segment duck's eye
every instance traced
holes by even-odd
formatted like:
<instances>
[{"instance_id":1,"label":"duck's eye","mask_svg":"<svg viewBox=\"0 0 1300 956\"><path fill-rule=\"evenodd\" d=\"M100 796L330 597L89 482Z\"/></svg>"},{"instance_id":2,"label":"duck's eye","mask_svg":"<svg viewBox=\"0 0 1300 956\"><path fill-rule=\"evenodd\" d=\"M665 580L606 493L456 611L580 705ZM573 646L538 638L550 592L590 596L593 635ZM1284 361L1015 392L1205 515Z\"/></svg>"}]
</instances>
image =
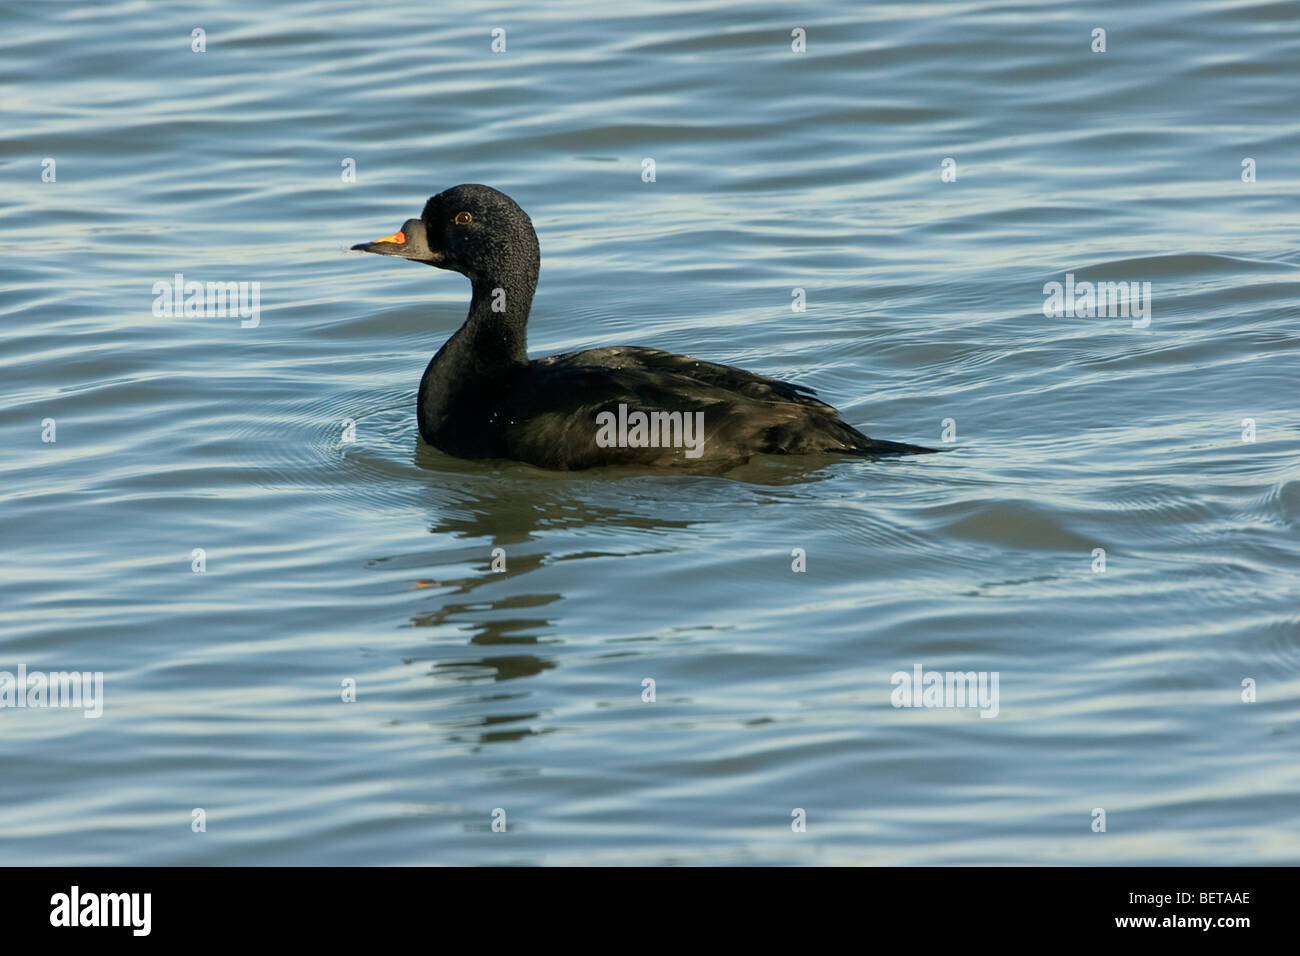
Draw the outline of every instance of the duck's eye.
<instances>
[{"instance_id":1,"label":"duck's eye","mask_svg":"<svg viewBox=\"0 0 1300 956\"><path fill-rule=\"evenodd\" d=\"M472 214L466 211L462 211L455 216L454 221L456 225L468 225L473 219Z\"/></svg>"}]
</instances>

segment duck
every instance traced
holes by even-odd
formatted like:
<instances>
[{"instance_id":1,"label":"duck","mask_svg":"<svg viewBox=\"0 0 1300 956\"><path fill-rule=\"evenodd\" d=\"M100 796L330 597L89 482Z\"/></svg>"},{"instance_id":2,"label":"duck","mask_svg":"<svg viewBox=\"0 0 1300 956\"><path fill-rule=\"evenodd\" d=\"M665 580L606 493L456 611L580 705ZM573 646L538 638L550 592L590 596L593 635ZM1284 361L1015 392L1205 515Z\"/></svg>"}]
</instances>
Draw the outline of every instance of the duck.
<instances>
[{"instance_id":1,"label":"duck","mask_svg":"<svg viewBox=\"0 0 1300 956\"><path fill-rule=\"evenodd\" d=\"M462 274L472 283L467 318L429 361L419 385L416 408L419 435L428 445L459 459L506 459L553 471L577 471L616 465L655 470L699 468L719 472L741 465L758 455L838 455L866 458L926 454L936 449L871 438L844 421L836 409L817 398L813 389L726 365L643 346L602 347L529 359L525 333L540 272L539 242L530 217L505 193L481 184L459 184L429 198L418 218L407 219L394 235L352 246L352 250L406 259Z\"/></svg>"}]
</instances>

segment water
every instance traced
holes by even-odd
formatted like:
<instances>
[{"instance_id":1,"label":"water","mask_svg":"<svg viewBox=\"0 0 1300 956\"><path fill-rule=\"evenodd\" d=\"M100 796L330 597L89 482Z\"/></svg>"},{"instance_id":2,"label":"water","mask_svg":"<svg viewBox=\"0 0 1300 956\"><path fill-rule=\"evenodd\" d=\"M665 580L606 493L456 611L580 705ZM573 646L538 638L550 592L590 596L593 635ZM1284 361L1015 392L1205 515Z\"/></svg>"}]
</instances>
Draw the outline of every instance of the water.
<instances>
[{"instance_id":1,"label":"water","mask_svg":"<svg viewBox=\"0 0 1300 956\"><path fill-rule=\"evenodd\" d=\"M1300 566L1297 392L1300 5L1280 3L818 5L816 12L763 3L357 5L332 1L193 9L152 2L6 4L0 66L4 110L0 352L0 670L104 672L103 717L62 709L0 709L0 862L89 864L736 863L1299 863ZM620 343L652 345L809 384L874 437L944 445L949 453L902 461L760 460L726 477L544 473L522 465L457 461L418 443L412 402L424 364L465 315L469 286L460 276L344 250L394 230L433 193L465 180L498 186L534 216L544 255L529 344L534 354ZM891 707L892 675L914 669L998 673L1000 711ZM174 277L260 283L259 325L228 317L155 317L153 286ZM1043 316L1045 282L1150 282L1151 320ZM1107 29L1107 52L1090 52L1092 28Z\"/></svg>"}]
</instances>

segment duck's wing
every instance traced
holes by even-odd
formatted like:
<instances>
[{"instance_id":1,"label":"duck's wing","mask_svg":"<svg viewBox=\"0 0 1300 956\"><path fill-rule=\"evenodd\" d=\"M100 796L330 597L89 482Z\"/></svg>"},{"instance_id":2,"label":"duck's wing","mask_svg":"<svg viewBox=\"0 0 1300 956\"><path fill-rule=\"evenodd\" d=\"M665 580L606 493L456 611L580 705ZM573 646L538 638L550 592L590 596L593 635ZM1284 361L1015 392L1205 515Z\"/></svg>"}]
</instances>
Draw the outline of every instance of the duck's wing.
<instances>
[{"instance_id":1,"label":"duck's wing","mask_svg":"<svg viewBox=\"0 0 1300 956\"><path fill-rule=\"evenodd\" d=\"M651 349L617 347L560 355L532 362L501 408L505 456L549 468L574 469L613 464L646 465L655 467L739 463L755 454L862 453L899 453L912 447L874 441L840 419L837 410L813 397L808 389L734 368ZM623 415L635 412L657 417L661 413L697 427L698 446L689 456L681 446L623 444L612 447L598 437L598 414Z\"/></svg>"},{"instance_id":2,"label":"duck's wing","mask_svg":"<svg viewBox=\"0 0 1300 956\"><path fill-rule=\"evenodd\" d=\"M556 355L538 360L536 365L559 368L602 368L639 370L689 379L703 385L762 401L787 401L823 409L837 415L833 408L815 397L817 393L809 387L761 375L738 368L646 347L622 346L587 350Z\"/></svg>"}]
</instances>

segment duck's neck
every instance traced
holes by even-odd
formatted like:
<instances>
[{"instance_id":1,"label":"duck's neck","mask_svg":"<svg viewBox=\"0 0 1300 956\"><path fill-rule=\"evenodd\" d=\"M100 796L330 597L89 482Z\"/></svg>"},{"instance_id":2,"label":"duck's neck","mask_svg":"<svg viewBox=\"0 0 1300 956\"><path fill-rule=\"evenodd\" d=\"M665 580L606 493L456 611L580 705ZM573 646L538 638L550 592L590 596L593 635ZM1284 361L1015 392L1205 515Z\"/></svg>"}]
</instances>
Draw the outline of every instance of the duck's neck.
<instances>
[{"instance_id":1,"label":"duck's neck","mask_svg":"<svg viewBox=\"0 0 1300 956\"><path fill-rule=\"evenodd\" d=\"M442 378L465 382L473 379L494 377L511 368L527 364L526 326L536 281L535 276L519 275L508 280L472 279L472 296L468 314L464 322L436 355L430 371L436 366Z\"/></svg>"},{"instance_id":2,"label":"duck's neck","mask_svg":"<svg viewBox=\"0 0 1300 956\"><path fill-rule=\"evenodd\" d=\"M420 428L427 440L444 425L448 416L456 417L453 409L467 405L479 410L489 409L517 371L527 366L526 326L538 274L534 268L500 280L487 278L473 278L471 303L467 319L431 360L421 383L418 405Z\"/></svg>"},{"instance_id":3,"label":"duck's neck","mask_svg":"<svg viewBox=\"0 0 1300 956\"><path fill-rule=\"evenodd\" d=\"M526 326L536 283L536 274L520 273L501 280L481 278L472 280L472 297L466 321L451 340L458 343L457 365L466 370L480 370L489 373L508 367L527 364Z\"/></svg>"}]
</instances>

